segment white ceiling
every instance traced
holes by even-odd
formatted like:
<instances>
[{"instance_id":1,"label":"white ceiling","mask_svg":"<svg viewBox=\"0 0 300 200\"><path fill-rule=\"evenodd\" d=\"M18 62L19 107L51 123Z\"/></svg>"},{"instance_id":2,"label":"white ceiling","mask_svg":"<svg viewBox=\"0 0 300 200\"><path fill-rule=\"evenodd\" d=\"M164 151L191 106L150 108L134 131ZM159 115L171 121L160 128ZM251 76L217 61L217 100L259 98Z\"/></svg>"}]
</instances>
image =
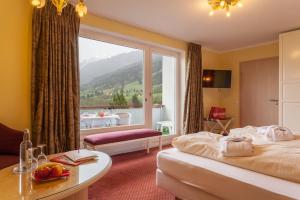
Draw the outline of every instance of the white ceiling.
<instances>
[{"instance_id":1,"label":"white ceiling","mask_svg":"<svg viewBox=\"0 0 300 200\"><path fill-rule=\"evenodd\" d=\"M199 43L208 48L220 51L224 51L262 43L277 40L279 33L300 27L300 0L242 0L244 7L234 9L230 18L226 17L224 11L219 11L212 17L208 15L210 9L207 0L85 0L90 12L97 15L102 16L162 34L186 41Z\"/></svg>"}]
</instances>

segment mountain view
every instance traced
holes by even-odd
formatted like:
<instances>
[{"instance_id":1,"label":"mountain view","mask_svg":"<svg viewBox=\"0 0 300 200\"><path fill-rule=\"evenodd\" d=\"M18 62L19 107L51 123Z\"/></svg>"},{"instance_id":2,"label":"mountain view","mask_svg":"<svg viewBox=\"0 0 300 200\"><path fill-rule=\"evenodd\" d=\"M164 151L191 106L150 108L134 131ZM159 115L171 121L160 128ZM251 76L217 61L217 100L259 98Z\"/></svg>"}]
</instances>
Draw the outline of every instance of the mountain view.
<instances>
[{"instance_id":1,"label":"mountain view","mask_svg":"<svg viewBox=\"0 0 300 200\"><path fill-rule=\"evenodd\" d=\"M80 101L81 107L101 108L106 107L142 107L143 97L143 77L144 69L143 64L144 60L142 51L132 51L132 52L120 54L106 59L96 59L96 58L85 60L80 63ZM152 79L153 77L153 104L162 104L162 57L157 55L153 57Z\"/></svg>"}]
</instances>

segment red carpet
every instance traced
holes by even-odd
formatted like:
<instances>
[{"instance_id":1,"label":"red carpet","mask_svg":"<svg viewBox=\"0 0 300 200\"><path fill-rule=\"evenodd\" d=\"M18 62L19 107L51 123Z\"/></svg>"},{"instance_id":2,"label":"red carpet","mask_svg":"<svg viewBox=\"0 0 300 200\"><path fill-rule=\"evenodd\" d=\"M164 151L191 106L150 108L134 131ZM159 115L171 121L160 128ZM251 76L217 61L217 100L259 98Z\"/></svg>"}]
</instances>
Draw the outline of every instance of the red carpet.
<instances>
[{"instance_id":1,"label":"red carpet","mask_svg":"<svg viewBox=\"0 0 300 200\"><path fill-rule=\"evenodd\" d=\"M93 185L89 187L89 200L174 200L174 196L167 192L163 190L158 188L155 183L156 163L156 158L157 150L152 150L150 154L147 154L146 151L142 151L131 153L114 156L112 157L113 163L111 170L101 179Z\"/></svg>"}]
</instances>

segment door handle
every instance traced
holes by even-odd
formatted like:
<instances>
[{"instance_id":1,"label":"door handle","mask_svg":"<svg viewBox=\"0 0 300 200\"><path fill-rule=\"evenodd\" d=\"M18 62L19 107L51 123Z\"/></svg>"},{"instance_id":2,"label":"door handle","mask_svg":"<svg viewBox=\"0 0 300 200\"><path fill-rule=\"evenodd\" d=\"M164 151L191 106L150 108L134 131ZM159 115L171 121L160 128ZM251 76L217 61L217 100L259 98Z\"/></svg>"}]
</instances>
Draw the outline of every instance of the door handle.
<instances>
[{"instance_id":1,"label":"door handle","mask_svg":"<svg viewBox=\"0 0 300 200\"><path fill-rule=\"evenodd\" d=\"M270 102L274 102L276 104L274 105L279 105L279 100L275 99L269 99Z\"/></svg>"}]
</instances>

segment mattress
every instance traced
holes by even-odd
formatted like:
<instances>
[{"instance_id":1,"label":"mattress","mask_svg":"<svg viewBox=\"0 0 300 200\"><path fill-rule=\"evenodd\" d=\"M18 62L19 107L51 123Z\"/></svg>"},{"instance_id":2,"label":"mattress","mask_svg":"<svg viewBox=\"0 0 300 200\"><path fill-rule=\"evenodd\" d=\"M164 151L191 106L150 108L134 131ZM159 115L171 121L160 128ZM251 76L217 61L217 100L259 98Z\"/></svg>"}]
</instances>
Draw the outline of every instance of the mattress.
<instances>
[{"instance_id":1,"label":"mattress","mask_svg":"<svg viewBox=\"0 0 300 200\"><path fill-rule=\"evenodd\" d=\"M300 184L280 179L233 166L223 163L205 158L181 152L174 148L171 148L160 152L157 156L157 168L167 175L178 180L179 181L207 192L223 199L262 200L268 199L277 200L300 199Z\"/></svg>"}]
</instances>

